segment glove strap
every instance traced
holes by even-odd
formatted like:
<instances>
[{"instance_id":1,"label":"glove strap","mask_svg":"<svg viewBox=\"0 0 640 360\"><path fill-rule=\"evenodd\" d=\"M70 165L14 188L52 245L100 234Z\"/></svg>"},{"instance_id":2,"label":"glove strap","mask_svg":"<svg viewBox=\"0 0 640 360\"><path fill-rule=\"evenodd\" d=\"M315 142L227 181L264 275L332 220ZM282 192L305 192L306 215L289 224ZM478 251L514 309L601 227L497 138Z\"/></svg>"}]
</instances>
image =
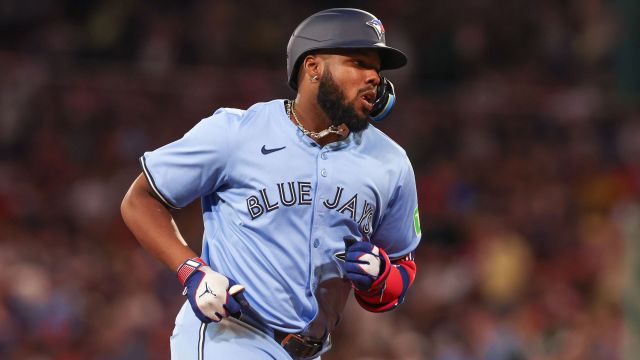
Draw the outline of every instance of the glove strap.
<instances>
[{"instance_id":1,"label":"glove strap","mask_svg":"<svg viewBox=\"0 0 640 360\"><path fill-rule=\"evenodd\" d=\"M202 259L198 257L193 257L195 258L188 259L178 268L177 273L178 279L183 287L185 283L190 276L197 271L199 267L204 266L208 266Z\"/></svg>"}]
</instances>

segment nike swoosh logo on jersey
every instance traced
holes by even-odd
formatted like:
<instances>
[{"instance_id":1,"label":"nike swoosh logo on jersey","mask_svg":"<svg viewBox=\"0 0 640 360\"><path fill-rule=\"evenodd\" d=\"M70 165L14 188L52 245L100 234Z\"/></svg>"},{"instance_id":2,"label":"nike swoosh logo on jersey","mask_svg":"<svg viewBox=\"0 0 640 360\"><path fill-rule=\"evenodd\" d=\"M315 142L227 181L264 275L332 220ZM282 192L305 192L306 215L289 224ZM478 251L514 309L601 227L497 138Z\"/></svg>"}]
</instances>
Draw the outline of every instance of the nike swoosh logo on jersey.
<instances>
[{"instance_id":1,"label":"nike swoosh logo on jersey","mask_svg":"<svg viewBox=\"0 0 640 360\"><path fill-rule=\"evenodd\" d=\"M265 145L263 145L261 149L261 153L264 155L266 155L283 149L287 147L285 146L279 148L267 149Z\"/></svg>"}]
</instances>

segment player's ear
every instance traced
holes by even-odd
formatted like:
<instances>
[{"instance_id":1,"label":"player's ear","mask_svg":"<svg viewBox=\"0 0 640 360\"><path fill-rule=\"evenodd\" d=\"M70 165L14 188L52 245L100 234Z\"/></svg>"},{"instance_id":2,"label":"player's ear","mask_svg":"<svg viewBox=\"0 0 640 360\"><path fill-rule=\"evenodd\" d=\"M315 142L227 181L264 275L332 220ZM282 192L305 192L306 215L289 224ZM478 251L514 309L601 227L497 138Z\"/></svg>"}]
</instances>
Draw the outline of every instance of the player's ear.
<instances>
[{"instance_id":1,"label":"player's ear","mask_svg":"<svg viewBox=\"0 0 640 360\"><path fill-rule=\"evenodd\" d=\"M304 59L301 66L301 71L299 75L299 80L303 81L318 82L323 66L323 61L322 57L317 54L308 54Z\"/></svg>"}]
</instances>

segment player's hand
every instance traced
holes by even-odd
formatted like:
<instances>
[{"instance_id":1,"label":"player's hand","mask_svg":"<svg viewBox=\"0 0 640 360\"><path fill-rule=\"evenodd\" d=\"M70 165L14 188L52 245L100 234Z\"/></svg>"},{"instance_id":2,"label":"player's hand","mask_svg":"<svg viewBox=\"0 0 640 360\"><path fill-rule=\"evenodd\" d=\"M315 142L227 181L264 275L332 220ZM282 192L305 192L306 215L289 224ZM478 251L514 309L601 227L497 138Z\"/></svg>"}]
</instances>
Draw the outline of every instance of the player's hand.
<instances>
[{"instance_id":1,"label":"player's hand","mask_svg":"<svg viewBox=\"0 0 640 360\"><path fill-rule=\"evenodd\" d=\"M243 296L244 287L237 284L234 280L214 271L200 258L193 258L185 261L178 269L178 277L185 288L183 294L187 296L189 302L196 316L204 323L217 322L228 316L239 318L241 314L241 306L236 300L235 296Z\"/></svg>"},{"instance_id":2,"label":"player's hand","mask_svg":"<svg viewBox=\"0 0 640 360\"><path fill-rule=\"evenodd\" d=\"M387 255L382 249L367 241L357 241L351 236L344 236L345 246L345 251L343 268L346 278L351 281L355 289L365 292L376 292L384 283L386 275L388 275L391 264Z\"/></svg>"}]
</instances>

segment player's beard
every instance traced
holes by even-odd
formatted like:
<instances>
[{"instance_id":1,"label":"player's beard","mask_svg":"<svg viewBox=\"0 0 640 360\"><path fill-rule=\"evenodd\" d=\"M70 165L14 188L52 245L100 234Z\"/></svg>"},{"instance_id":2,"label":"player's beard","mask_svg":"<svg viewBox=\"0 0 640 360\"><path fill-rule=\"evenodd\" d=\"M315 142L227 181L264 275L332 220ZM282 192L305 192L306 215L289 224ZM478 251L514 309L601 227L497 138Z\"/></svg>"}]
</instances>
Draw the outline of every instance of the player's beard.
<instances>
[{"instance_id":1,"label":"player's beard","mask_svg":"<svg viewBox=\"0 0 640 360\"><path fill-rule=\"evenodd\" d=\"M369 124L369 115L359 116L355 108L356 99L350 102L346 102L345 96L333 78L329 69L327 68L320 79L317 97L317 101L320 107L331 121L332 125L338 126L343 123L347 126L350 131L356 133L360 132L367 128Z\"/></svg>"}]
</instances>

